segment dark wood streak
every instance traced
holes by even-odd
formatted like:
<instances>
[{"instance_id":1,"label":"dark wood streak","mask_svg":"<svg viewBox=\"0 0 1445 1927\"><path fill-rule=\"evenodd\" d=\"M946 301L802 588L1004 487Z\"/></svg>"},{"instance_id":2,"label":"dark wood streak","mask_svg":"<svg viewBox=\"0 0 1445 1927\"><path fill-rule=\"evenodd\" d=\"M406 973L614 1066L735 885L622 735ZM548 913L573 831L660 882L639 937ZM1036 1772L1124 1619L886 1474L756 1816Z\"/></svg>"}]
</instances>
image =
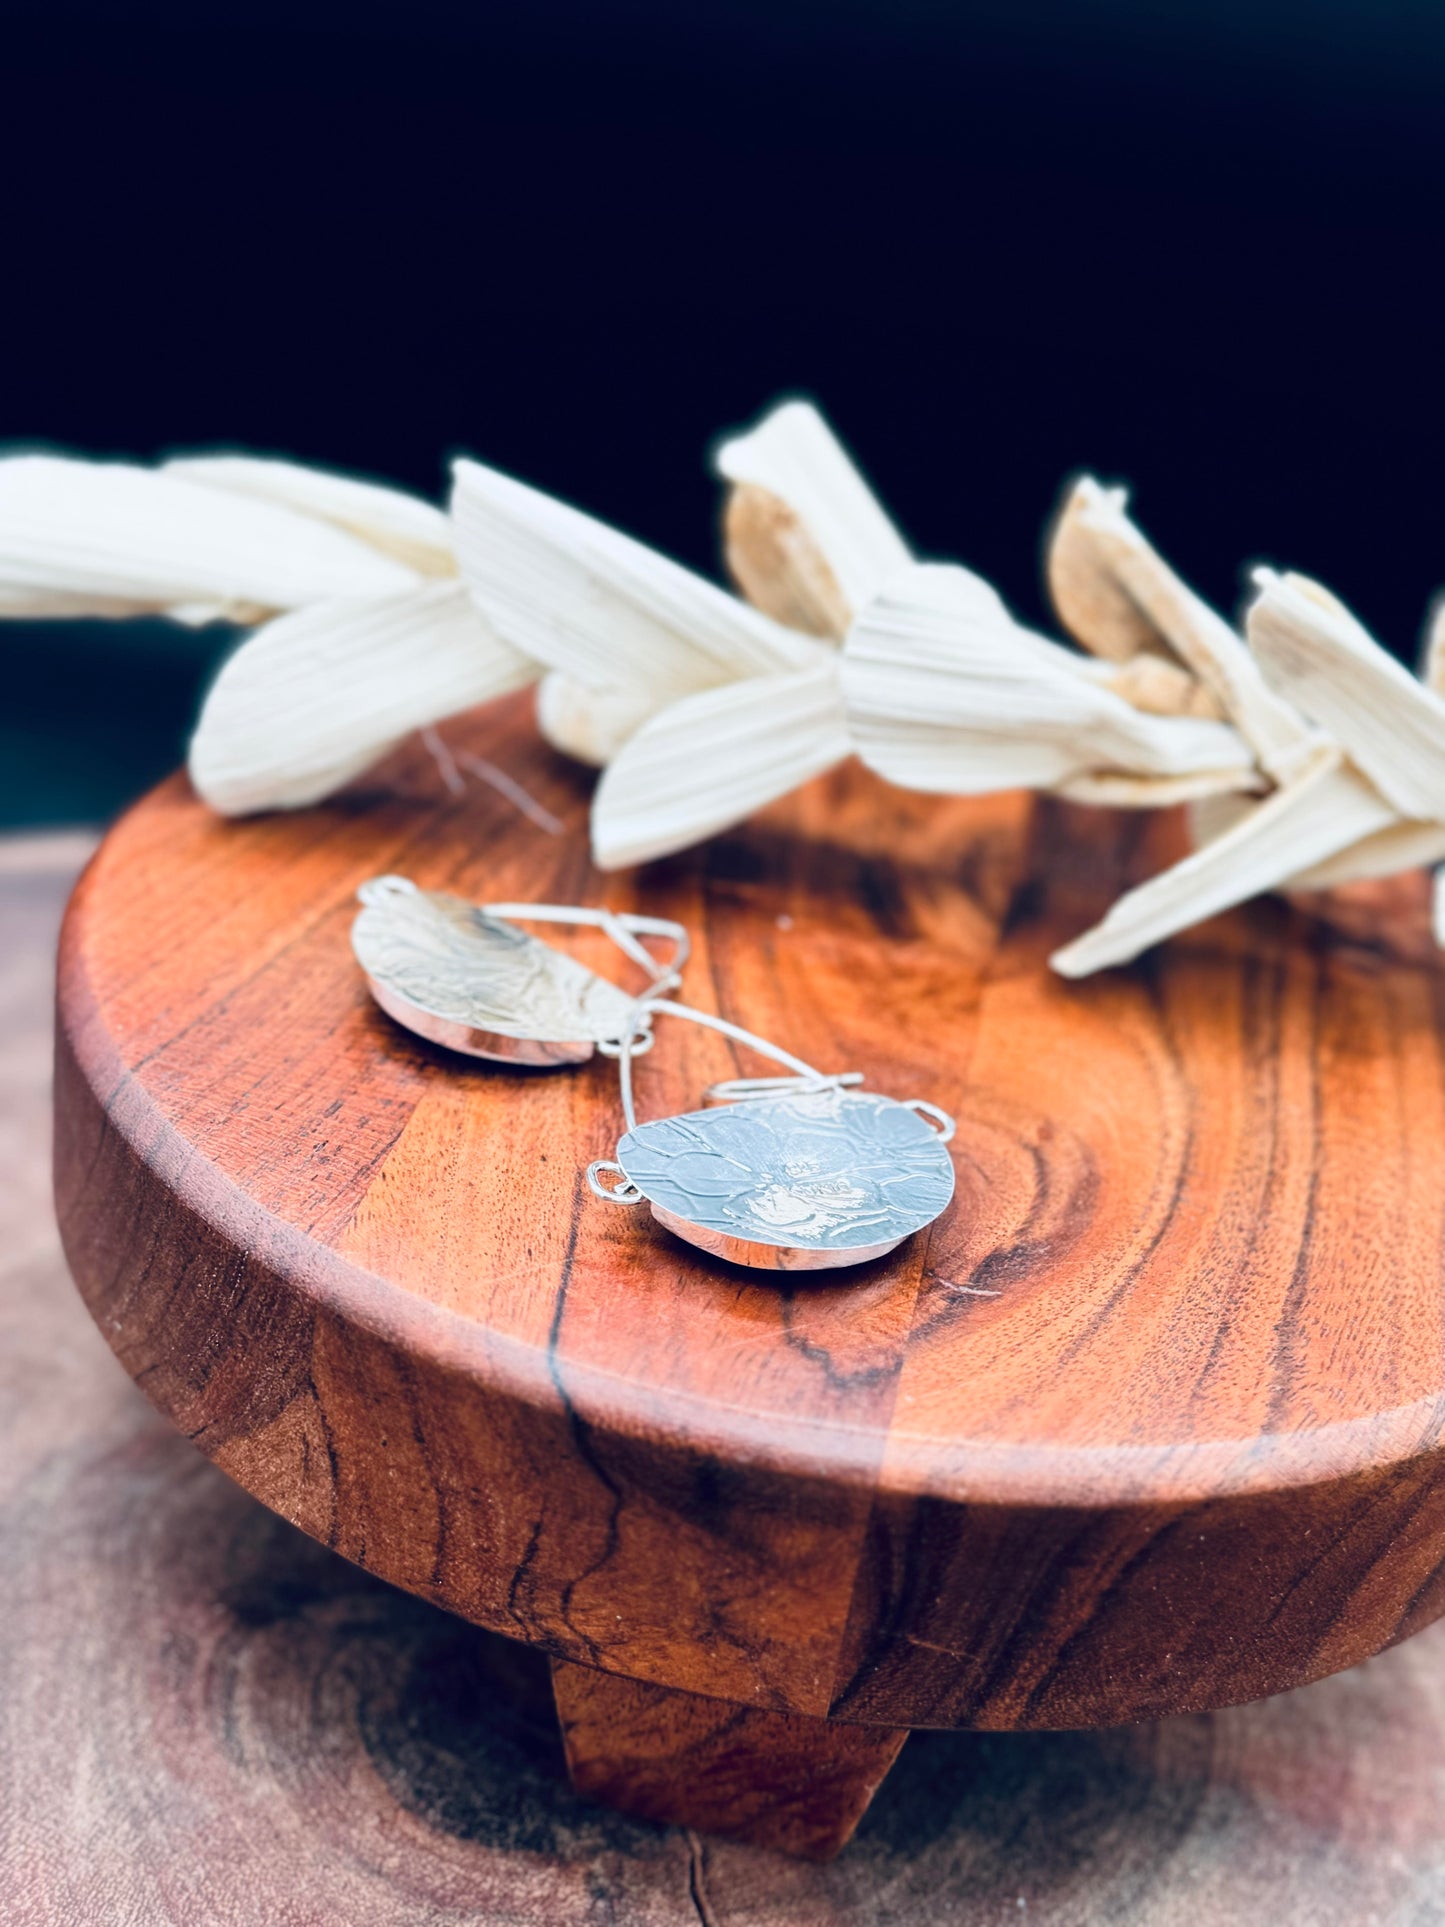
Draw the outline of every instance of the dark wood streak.
<instances>
[{"instance_id":1,"label":"dark wood streak","mask_svg":"<svg viewBox=\"0 0 1445 1927\"><path fill-rule=\"evenodd\" d=\"M601 1546L588 1563L567 1581L561 1595L561 1616L582 1645L592 1666L601 1665L602 1647L574 1624L571 1605L579 1587L605 1570L618 1551L618 1523L625 1500L621 1490L593 1449L585 1420L579 1415L568 1396L557 1351L580 1224L585 1187L580 1177L574 1182L570 1233L556 1290L554 1314L548 1336L548 1364L552 1380L562 1405L577 1458L607 1494L610 1505Z\"/></svg>"},{"instance_id":2,"label":"dark wood streak","mask_svg":"<svg viewBox=\"0 0 1445 1927\"><path fill-rule=\"evenodd\" d=\"M455 738L507 767L576 827L551 839L485 788L445 798L422 751L405 750L365 786L305 815L221 825L174 779L117 826L75 898L62 947L57 1050L57 1201L72 1268L103 1332L152 1400L244 1487L369 1570L478 1623L626 1679L794 1717L904 1726L1092 1726L1238 1702L1353 1665L1445 1605L1444 1364L1439 1284L1445 1228L1445 1033L1420 881L1401 879L1362 922L1347 894L1302 911L1268 904L1218 919L1130 970L1072 987L1047 973L1048 951L1179 846L1180 827L1006 799L913 798L845 768L712 847L624 877L587 869L584 781L537 742L520 699L457 724ZM591 899L683 917L699 937L690 995L815 1060L859 1066L877 1088L933 1098L958 1113L958 1200L929 1233L856 1275L777 1283L720 1266L579 1190L580 1168L615 1145L620 1115L609 1065L532 1078L457 1064L397 1032L367 1003L345 941L355 885L388 867L480 897ZM724 1041L673 1024L645 1064L647 1114L693 1107L707 1082L742 1067Z\"/></svg>"},{"instance_id":3,"label":"dark wood streak","mask_svg":"<svg viewBox=\"0 0 1445 1927\"><path fill-rule=\"evenodd\" d=\"M1318 1140L1313 1143L1303 1231L1296 1259L1282 1296L1280 1314L1276 1322L1275 1382L1266 1412L1266 1425L1271 1431L1289 1422L1292 1382L1296 1374L1295 1337L1298 1319L1309 1290L1311 1240L1320 1175ZM1319 1095L1315 1053L1309 1055L1311 1113L1318 1114ZM1312 995L1312 1009L1317 1008L1317 995Z\"/></svg>"}]
</instances>

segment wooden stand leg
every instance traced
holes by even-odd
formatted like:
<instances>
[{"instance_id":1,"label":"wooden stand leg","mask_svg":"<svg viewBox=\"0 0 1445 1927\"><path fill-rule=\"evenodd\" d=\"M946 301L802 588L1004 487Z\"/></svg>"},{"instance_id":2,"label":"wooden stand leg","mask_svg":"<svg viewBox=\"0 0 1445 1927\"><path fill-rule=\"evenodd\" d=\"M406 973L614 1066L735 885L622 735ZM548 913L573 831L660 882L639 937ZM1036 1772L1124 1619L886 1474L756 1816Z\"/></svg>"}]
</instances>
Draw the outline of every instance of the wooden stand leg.
<instances>
[{"instance_id":1,"label":"wooden stand leg","mask_svg":"<svg viewBox=\"0 0 1445 1927\"><path fill-rule=\"evenodd\" d=\"M553 1661L553 1685L571 1779L577 1790L637 1816L735 1838L804 1858L826 1860L845 1845L907 1738L907 1729L848 1726L810 1717L759 1710L604 1674L570 1662Z\"/></svg>"}]
</instances>

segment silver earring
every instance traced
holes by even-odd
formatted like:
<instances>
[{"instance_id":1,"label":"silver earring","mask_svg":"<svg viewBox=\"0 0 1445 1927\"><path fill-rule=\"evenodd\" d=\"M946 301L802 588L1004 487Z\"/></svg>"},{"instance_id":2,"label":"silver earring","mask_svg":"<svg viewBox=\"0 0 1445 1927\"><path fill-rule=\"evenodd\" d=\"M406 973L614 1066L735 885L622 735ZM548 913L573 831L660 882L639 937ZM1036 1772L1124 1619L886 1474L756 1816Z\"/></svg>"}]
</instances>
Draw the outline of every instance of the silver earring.
<instances>
[{"instance_id":1,"label":"silver earring","mask_svg":"<svg viewBox=\"0 0 1445 1927\"><path fill-rule=\"evenodd\" d=\"M954 1119L924 1099L899 1100L858 1089L860 1073L825 1074L734 1024L650 992L638 1000L636 1025L617 1051L626 1129L612 1160L596 1160L587 1170L588 1185L600 1199L631 1205L646 1201L659 1225L713 1255L751 1267L785 1270L842 1267L881 1257L936 1218L952 1199L956 1175L945 1146L954 1133ZM707 1091L719 1106L638 1124L632 1092L632 1038L651 1040L650 1017L657 1010L709 1027L791 1068L791 1076L730 1080Z\"/></svg>"},{"instance_id":2,"label":"silver earring","mask_svg":"<svg viewBox=\"0 0 1445 1927\"><path fill-rule=\"evenodd\" d=\"M517 926L512 919L599 927L648 977L653 997L678 986L689 945L684 927L670 921L583 907L513 904L476 905L446 893L422 891L406 877L384 876L367 881L357 892L363 907L352 927L352 947L376 1002L394 1020L431 1042L487 1060L535 1066L581 1063L600 1045L620 1049L623 1039L637 1032L638 1048L647 1050L651 1032L639 1023L639 999ZM661 963L638 940L643 936L665 939L673 948Z\"/></svg>"},{"instance_id":3,"label":"silver earring","mask_svg":"<svg viewBox=\"0 0 1445 1927\"><path fill-rule=\"evenodd\" d=\"M708 1253L748 1266L784 1270L840 1267L881 1257L936 1218L952 1200L955 1170L944 1147L955 1131L953 1118L929 1102L862 1091L858 1072L827 1074L734 1023L672 1000L690 943L676 922L577 906L476 904L387 875L362 885L352 944L376 1002L395 1020L431 1041L491 1061L532 1065L577 1064L597 1052L617 1058L625 1126L615 1159L593 1161L586 1176L595 1196L621 1205L647 1202L657 1223ZM654 1043L653 1018L658 1011L713 1030L788 1068L788 1076L734 1079L709 1088L716 1107L638 1123L631 1067ZM648 978L647 989L634 996L516 926L515 920L599 927ZM661 962L639 941L644 936L666 940L671 951Z\"/></svg>"}]
</instances>

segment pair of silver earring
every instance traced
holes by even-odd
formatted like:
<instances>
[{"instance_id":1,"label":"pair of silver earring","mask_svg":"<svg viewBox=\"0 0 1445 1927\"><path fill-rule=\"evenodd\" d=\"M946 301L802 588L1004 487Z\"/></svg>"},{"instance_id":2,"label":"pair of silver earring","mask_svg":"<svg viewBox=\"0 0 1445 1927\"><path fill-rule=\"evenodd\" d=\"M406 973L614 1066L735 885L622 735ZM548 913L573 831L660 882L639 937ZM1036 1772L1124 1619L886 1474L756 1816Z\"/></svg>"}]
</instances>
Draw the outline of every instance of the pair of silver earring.
<instances>
[{"instance_id":1,"label":"pair of silver earring","mask_svg":"<svg viewBox=\"0 0 1445 1927\"><path fill-rule=\"evenodd\" d=\"M879 1258L938 1217L953 1196L955 1169L944 1147L954 1132L954 1119L931 1103L862 1091L859 1072L825 1073L739 1026L675 1000L690 947L687 931L674 921L577 906L475 903L420 888L404 877L384 875L363 885L351 943L372 995L388 1016L427 1040L475 1058L533 1067L581 1063L597 1052L617 1060L625 1128L613 1158L593 1161L585 1175L594 1196L617 1205L648 1203L658 1224L708 1253L743 1265L776 1269L832 1268ZM706 1091L717 1107L639 1123L634 1102L633 1063L652 1048L658 1013L707 1027L787 1068L784 1076L731 1079ZM519 921L600 928L647 981L631 993L518 926ZM643 939L670 946L659 959Z\"/></svg>"}]
</instances>

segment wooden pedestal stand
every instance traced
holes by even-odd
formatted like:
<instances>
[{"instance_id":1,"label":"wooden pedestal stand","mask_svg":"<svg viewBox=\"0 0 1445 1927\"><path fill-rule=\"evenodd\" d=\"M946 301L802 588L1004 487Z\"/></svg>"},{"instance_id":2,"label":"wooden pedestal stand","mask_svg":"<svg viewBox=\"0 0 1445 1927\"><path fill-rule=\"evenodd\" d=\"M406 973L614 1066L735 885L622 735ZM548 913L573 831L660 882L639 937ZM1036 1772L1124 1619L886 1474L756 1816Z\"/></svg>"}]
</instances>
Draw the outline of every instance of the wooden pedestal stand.
<instances>
[{"instance_id":1,"label":"wooden pedestal stand","mask_svg":"<svg viewBox=\"0 0 1445 1927\"><path fill-rule=\"evenodd\" d=\"M1048 949L1093 919L1125 880L1163 862L1177 826L1000 800L912 799L847 770L699 853L618 878L587 866L584 780L540 746L519 699L448 732L510 771L570 826L553 838L484 786L453 799L417 750L322 809L222 824L174 778L115 827L74 896L61 949L56 1192L68 1259L98 1325L149 1398L244 1488L360 1565L471 1620L548 1650L574 1780L624 1808L823 1856L845 1840L910 1727L1051 1728L1119 1723L1258 1698L1354 1664L1445 1611L1444 986L1414 880L1320 919L1271 903L1210 924L1130 971L1071 986L1046 972ZM861 1272L792 1277L727 1268L587 1193L580 1174L619 1134L614 1067L527 1074L455 1060L399 1031L369 1002L347 946L357 884L388 869L477 898L600 901L683 919L696 935L687 995L823 1064L957 1113L958 1198L934 1230ZM745 1069L718 1038L674 1025L638 1071L643 1115L691 1107L708 1081Z\"/></svg>"}]
</instances>

